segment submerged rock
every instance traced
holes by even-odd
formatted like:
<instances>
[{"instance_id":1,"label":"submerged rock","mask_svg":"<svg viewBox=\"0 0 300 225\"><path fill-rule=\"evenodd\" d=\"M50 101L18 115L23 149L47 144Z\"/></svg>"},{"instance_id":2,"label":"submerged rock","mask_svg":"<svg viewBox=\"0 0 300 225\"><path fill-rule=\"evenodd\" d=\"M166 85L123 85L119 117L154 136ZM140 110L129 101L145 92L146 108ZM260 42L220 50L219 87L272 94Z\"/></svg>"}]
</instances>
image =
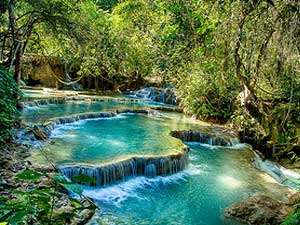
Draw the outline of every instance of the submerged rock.
<instances>
[{"instance_id":1,"label":"submerged rock","mask_svg":"<svg viewBox=\"0 0 300 225\"><path fill-rule=\"evenodd\" d=\"M38 140L43 140L45 141L48 137L48 136L40 127L36 126L34 126L33 129L33 133Z\"/></svg>"},{"instance_id":2,"label":"submerged rock","mask_svg":"<svg viewBox=\"0 0 300 225\"><path fill-rule=\"evenodd\" d=\"M259 195L248 198L250 199L245 200L235 203L224 211L226 217L233 217L237 219L252 225L260 225L264 224L275 225L281 224L286 216L291 213L294 209L294 207L278 201L271 198L271 197L264 195Z\"/></svg>"}]
</instances>

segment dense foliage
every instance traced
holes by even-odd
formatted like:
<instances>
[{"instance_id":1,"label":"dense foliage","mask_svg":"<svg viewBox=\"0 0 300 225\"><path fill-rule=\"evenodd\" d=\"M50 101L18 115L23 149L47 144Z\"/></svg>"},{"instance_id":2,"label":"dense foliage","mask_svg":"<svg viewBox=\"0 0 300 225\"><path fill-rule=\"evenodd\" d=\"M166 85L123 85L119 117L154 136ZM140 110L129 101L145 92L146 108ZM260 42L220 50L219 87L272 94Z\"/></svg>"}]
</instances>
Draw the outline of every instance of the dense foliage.
<instances>
[{"instance_id":1,"label":"dense foliage","mask_svg":"<svg viewBox=\"0 0 300 225\"><path fill-rule=\"evenodd\" d=\"M299 0L216 1L184 1L180 0L152 1L145 0L109 1L102 1L87 0L74 2L70 0L56 1L11 1L2 2L0 23L1 43L0 63L8 67L14 65L15 79L19 81L22 64L31 55L44 55L50 58L59 58L65 69L65 77L55 77L58 81L67 85L82 81L89 88L125 91L133 87L139 88L143 79L153 78L163 86L170 83L176 86L181 105L187 113L195 115L200 118L222 122L230 121L243 132L245 140L266 150L265 154L278 159L289 158L293 161L299 159L299 105L300 99L299 36L300 32L299 25Z\"/></svg>"},{"instance_id":2,"label":"dense foliage","mask_svg":"<svg viewBox=\"0 0 300 225\"><path fill-rule=\"evenodd\" d=\"M21 188L13 190L12 189L10 194L15 197L11 200L5 196L0 196L0 222L5 221L3 224L19 225L24 224L70 224L72 219L83 209L95 209L94 204L86 207L82 206L81 202L77 199L69 198L72 208L68 210L61 211L57 211L57 206L62 205L62 194L60 191L62 188L67 189L80 196L82 193L82 189L78 186L70 182L66 181L64 177L59 174L55 175L51 183L46 186L40 188L36 188L33 183L48 175L30 170L16 175L16 178L26 183L25 188Z\"/></svg>"},{"instance_id":3,"label":"dense foliage","mask_svg":"<svg viewBox=\"0 0 300 225\"><path fill-rule=\"evenodd\" d=\"M88 88L126 91L133 87L137 88L150 78L160 82L161 86L169 84L175 85L181 106L187 113L203 119L229 123L239 130L243 139L264 152L266 156L288 164L294 163L300 160L300 24L300 0L210 0L206 1L188 0L126 0L122 1L90 0L79 1L67 0L6 0L0 2L0 63L13 73L15 80L19 82L22 76L21 72L30 57L43 55L47 58L58 58L64 67L65 77L56 77L58 82L68 85L81 81ZM1 137L0 142L6 141L11 136L10 129L15 122L17 89L10 73L1 68L0 73L1 110L0 115Z\"/></svg>"},{"instance_id":4,"label":"dense foliage","mask_svg":"<svg viewBox=\"0 0 300 225\"><path fill-rule=\"evenodd\" d=\"M1 67L0 68L0 110L1 108L0 115L0 145L2 145L10 141L12 137L13 133L13 128L17 119L18 115L17 104L17 99L20 93L17 85L14 79L13 78L13 74L9 73L8 71Z\"/></svg>"}]
</instances>

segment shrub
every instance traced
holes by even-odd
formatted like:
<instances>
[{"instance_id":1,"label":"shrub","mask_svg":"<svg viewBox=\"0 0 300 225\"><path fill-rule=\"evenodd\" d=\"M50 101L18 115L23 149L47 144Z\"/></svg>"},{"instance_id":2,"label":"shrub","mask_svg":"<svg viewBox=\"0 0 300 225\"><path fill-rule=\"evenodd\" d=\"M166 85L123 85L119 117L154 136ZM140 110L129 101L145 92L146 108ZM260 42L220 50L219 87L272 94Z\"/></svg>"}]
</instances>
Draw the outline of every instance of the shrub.
<instances>
[{"instance_id":1,"label":"shrub","mask_svg":"<svg viewBox=\"0 0 300 225\"><path fill-rule=\"evenodd\" d=\"M17 119L19 114L16 106L17 106L18 99L20 95L20 92L16 83L13 78L13 74L9 72L4 68L0 66L0 145L2 145L10 141L12 137L14 128L14 125Z\"/></svg>"}]
</instances>

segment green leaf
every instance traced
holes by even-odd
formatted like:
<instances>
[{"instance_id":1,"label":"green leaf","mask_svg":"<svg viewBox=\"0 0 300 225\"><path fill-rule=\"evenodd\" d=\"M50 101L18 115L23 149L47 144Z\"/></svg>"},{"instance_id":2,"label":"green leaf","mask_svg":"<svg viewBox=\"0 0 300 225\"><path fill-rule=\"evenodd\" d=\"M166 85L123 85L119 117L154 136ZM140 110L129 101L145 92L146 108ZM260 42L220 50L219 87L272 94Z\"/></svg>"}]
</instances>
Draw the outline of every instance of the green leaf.
<instances>
[{"instance_id":1,"label":"green leaf","mask_svg":"<svg viewBox=\"0 0 300 225\"><path fill-rule=\"evenodd\" d=\"M26 218L28 214L28 212L24 211L18 211L16 212L11 216L10 220L10 224L16 224L16 225L21 223L22 222L26 221Z\"/></svg>"},{"instance_id":2,"label":"green leaf","mask_svg":"<svg viewBox=\"0 0 300 225\"><path fill-rule=\"evenodd\" d=\"M72 176L71 179L76 182L82 184L87 184L89 185L94 184L96 183L96 179L85 175L83 174L81 174L77 176Z\"/></svg>"},{"instance_id":3,"label":"green leaf","mask_svg":"<svg viewBox=\"0 0 300 225\"><path fill-rule=\"evenodd\" d=\"M81 207L81 205L80 201L76 199L70 198L70 200L72 204L73 205L77 208Z\"/></svg>"},{"instance_id":4,"label":"green leaf","mask_svg":"<svg viewBox=\"0 0 300 225\"><path fill-rule=\"evenodd\" d=\"M17 175L15 176L19 179L26 180L36 180L44 176L46 176L46 175L41 173L30 170L28 170L24 172Z\"/></svg>"}]
</instances>

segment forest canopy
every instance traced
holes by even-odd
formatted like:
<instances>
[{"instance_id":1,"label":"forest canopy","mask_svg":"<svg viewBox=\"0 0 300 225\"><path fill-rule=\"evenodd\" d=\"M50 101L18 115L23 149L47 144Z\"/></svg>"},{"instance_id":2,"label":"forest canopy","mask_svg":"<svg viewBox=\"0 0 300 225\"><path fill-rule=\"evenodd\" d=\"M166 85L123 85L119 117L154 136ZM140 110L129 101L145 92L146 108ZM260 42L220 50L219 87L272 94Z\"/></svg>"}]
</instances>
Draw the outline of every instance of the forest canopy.
<instances>
[{"instance_id":1,"label":"forest canopy","mask_svg":"<svg viewBox=\"0 0 300 225\"><path fill-rule=\"evenodd\" d=\"M58 59L70 76L68 82L59 79L58 82L74 83L88 77L93 79L95 89L99 91L99 81L104 82L106 86L115 91L127 91L129 82L136 82L151 78L159 80L162 87L171 84L175 86L180 105L186 113L208 120L230 123L242 132L244 139L264 150L267 155L279 159L284 156L296 161L300 156L300 116L300 63L300 2L296 0L213 0L206 1L187 0L127 0L123 1L89 0L76 1L72 0L5 0L0 2L0 64L14 74L15 81L19 83L22 77L22 69L30 56Z\"/></svg>"}]
</instances>

